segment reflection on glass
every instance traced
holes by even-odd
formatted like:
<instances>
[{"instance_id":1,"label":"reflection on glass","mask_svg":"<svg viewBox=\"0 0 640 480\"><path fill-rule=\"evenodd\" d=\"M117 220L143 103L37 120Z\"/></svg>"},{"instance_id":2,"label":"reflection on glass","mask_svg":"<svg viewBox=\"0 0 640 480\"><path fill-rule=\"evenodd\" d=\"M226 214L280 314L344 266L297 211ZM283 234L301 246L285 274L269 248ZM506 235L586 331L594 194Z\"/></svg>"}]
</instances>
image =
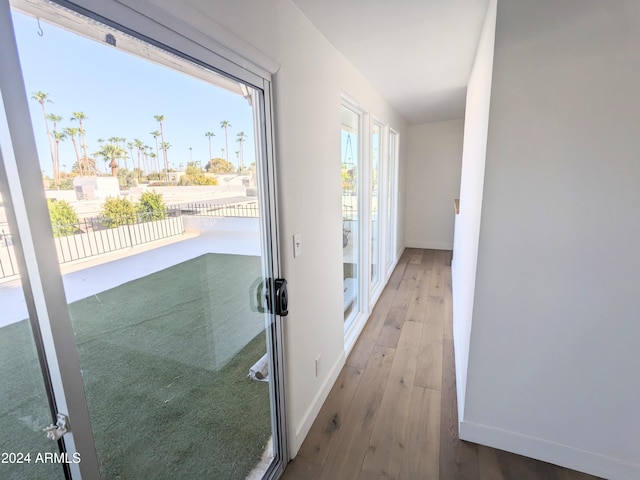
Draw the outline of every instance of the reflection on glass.
<instances>
[{"instance_id":1,"label":"reflection on glass","mask_svg":"<svg viewBox=\"0 0 640 480\"><path fill-rule=\"evenodd\" d=\"M255 91L93 23L91 27L116 36L119 49L93 42L47 24L45 43L38 36L32 19L16 14L16 28L45 185L94 435L102 478L259 478L272 460L269 366L260 281L264 276L261 254L257 170L259 159L253 120L261 98ZM143 51L154 63L126 54L127 50ZM78 68L78 52L82 52L82 68Z\"/></svg>"},{"instance_id":2,"label":"reflection on glass","mask_svg":"<svg viewBox=\"0 0 640 480\"><path fill-rule=\"evenodd\" d=\"M358 176L359 162L360 118L358 114L347 107L341 106L341 144L342 160L341 164L342 184L342 211L343 233L343 281L345 330L348 329L359 310L359 233L358 199L359 181Z\"/></svg>"},{"instance_id":3,"label":"reflection on glass","mask_svg":"<svg viewBox=\"0 0 640 480\"><path fill-rule=\"evenodd\" d=\"M371 133L371 171L370 176L371 180L370 205L371 231L371 287L375 288L379 281L379 253L380 225L379 209L380 201L380 187L379 183L380 171L380 156L381 130L379 125L373 123Z\"/></svg>"},{"instance_id":4,"label":"reflection on glass","mask_svg":"<svg viewBox=\"0 0 640 480\"><path fill-rule=\"evenodd\" d=\"M45 455L60 454L57 443L47 439L43 428L52 423L52 416L27 311L16 258L14 238L7 222L8 207L4 204L0 193L0 304L2 311L0 318L0 426L2 433L0 440L0 479L48 478L65 478L61 464L44 463Z\"/></svg>"}]
</instances>

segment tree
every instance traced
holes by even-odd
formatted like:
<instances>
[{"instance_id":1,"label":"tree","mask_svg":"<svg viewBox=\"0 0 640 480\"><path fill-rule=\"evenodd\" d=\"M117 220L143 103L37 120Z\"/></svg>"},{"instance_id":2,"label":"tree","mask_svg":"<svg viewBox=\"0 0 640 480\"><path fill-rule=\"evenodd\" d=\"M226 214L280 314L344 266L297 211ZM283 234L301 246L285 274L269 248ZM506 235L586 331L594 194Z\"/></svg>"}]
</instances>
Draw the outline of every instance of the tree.
<instances>
[{"instance_id":1,"label":"tree","mask_svg":"<svg viewBox=\"0 0 640 480\"><path fill-rule=\"evenodd\" d=\"M171 144L168 142L163 142L159 145L164 153L165 159L168 158L167 155L167 150L171 149ZM164 167L167 180L169 179L169 160L165 160L165 162Z\"/></svg>"},{"instance_id":2,"label":"tree","mask_svg":"<svg viewBox=\"0 0 640 480\"><path fill-rule=\"evenodd\" d=\"M132 161L132 165L133 163L133 153L134 143L132 142L128 142L127 144L127 148L128 148L130 153L130 157ZM126 161L125 159L125 168L127 168Z\"/></svg>"},{"instance_id":3,"label":"tree","mask_svg":"<svg viewBox=\"0 0 640 480\"><path fill-rule=\"evenodd\" d=\"M210 160L205 167L208 172L216 174L226 174L235 172L235 168L233 164L222 158L217 157Z\"/></svg>"},{"instance_id":4,"label":"tree","mask_svg":"<svg viewBox=\"0 0 640 480\"><path fill-rule=\"evenodd\" d=\"M195 175L199 174L204 173L203 169L196 163L198 162L189 161L191 162L187 162L187 165L185 170L185 174L188 175Z\"/></svg>"},{"instance_id":5,"label":"tree","mask_svg":"<svg viewBox=\"0 0 640 480\"><path fill-rule=\"evenodd\" d=\"M164 203L162 194L154 190L142 193L136 209L141 220L158 220L166 218L166 204Z\"/></svg>"},{"instance_id":6,"label":"tree","mask_svg":"<svg viewBox=\"0 0 640 480\"><path fill-rule=\"evenodd\" d=\"M146 145L139 139L134 139L133 143L137 150L137 160L138 178L140 178L141 166L141 161L142 155L146 150Z\"/></svg>"},{"instance_id":7,"label":"tree","mask_svg":"<svg viewBox=\"0 0 640 480\"><path fill-rule=\"evenodd\" d=\"M101 150L97 153L103 157L105 162L109 162L108 165L112 172L112 176L117 177L119 165L118 160L126 157L126 152L123 148L118 145L114 143L108 143L103 145Z\"/></svg>"},{"instance_id":8,"label":"tree","mask_svg":"<svg viewBox=\"0 0 640 480\"><path fill-rule=\"evenodd\" d=\"M53 132L54 140L54 150L55 162L54 181L57 186L60 182L59 156L59 146L60 142L64 140L66 136L63 132L59 132L54 130Z\"/></svg>"},{"instance_id":9,"label":"tree","mask_svg":"<svg viewBox=\"0 0 640 480\"><path fill-rule=\"evenodd\" d=\"M159 150L158 138L160 137L161 133L158 131L154 131L150 133L154 137L156 145L156 152L155 156L156 160L156 170L159 174L160 170L159 159L160 159Z\"/></svg>"},{"instance_id":10,"label":"tree","mask_svg":"<svg viewBox=\"0 0 640 480\"><path fill-rule=\"evenodd\" d=\"M126 198L119 198L107 197L101 213L101 219L104 226L108 228L114 228L121 225L134 224L137 219L136 207ZM122 149L117 145L113 145L116 147Z\"/></svg>"},{"instance_id":11,"label":"tree","mask_svg":"<svg viewBox=\"0 0 640 480\"><path fill-rule=\"evenodd\" d=\"M63 120L63 117L52 113L47 115L47 119L53 123L53 133L52 133L54 141L54 181L56 185L60 183L59 166L60 165L59 158L59 143L67 136L57 131L57 124Z\"/></svg>"},{"instance_id":12,"label":"tree","mask_svg":"<svg viewBox=\"0 0 640 480\"><path fill-rule=\"evenodd\" d=\"M247 137L248 136L242 131L237 134L236 142L240 143L239 144L239 155L238 166L238 170L241 171L243 167L243 144Z\"/></svg>"},{"instance_id":13,"label":"tree","mask_svg":"<svg viewBox=\"0 0 640 480\"><path fill-rule=\"evenodd\" d=\"M126 138L122 137L114 136L108 138L108 141L113 144L120 147L123 151L124 153L122 157L120 159L124 160L124 168L127 169L128 167L127 163L126 148Z\"/></svg>"},{"instance_id":14,"label":"tree","mask_svg":"<svg viewBox=\"0 0 640 480\"><path fill-rule=\"evenodd\" d=\"M225 120L221 121L220 125L223 130L224 128L225 134L225 143L226 159L228 162L228 130L231 126L229 122Z\"/></svg>"},{"instance_id":15,"label":"tree","mask_svg":"<svg viewBox=\"0 0 640 480\"><path fill-rule=\"evenodd\" d=\"M37 91L32 93L32 99L38 101L41 105L42 110L45 123L47 136L49 144L50 151L52 163L52 168L54 176L54 184L56 181L56 163L53 145L52 138L49 127L48 116L46 110L45 103L53 103L49 98L49 94L41 91Z\"/></svg>"},{"instance_id":16,"label":"tree","mask_svg":"<svg viewBox=\"0 0 640 480\"><path fill-rule=\"evenodd\" d=\"M216 135L212 132L205 132L204 136L208 137L209 155L209 159L210 161L213 157L212 156L212 149L211 138Z\"/></svg>"},{"instance_id":17,"label":"tree","mask_svg":"<svg viewBox=\"0 0 640 480\"><path fill-rule=\"evenodd\" d=\"M47 199L47 203L54 237L58 237L70 235L74 233L78 230L78 217L73 207L69 203L64 200Z\"/></svg>"},{"instance_id":18,"label":"tree","mask_svg":"<svg viewBox=\"0 0 640 480\"><path fill-rule=\"evenodd\" d=\"M76 136L80 134L80 129L77 127L67 127L62 131L70 138L72 142L76 157L76 161L80 168L80 175L84 175L83 170L84 172L84 163L81 159L78 149L76 141Z\"/></svg>"},{"instance_id":19,"label":"tree","mask_svg":"<svg viewBox=\"0 0 640 480\"><path fill-rule=\"evenodd\" d=\"M164 162L165 175L165 179L168 180L168 158L167 149L169 148L164 145L169 145L164 141L163 122L165 119L164 115L160 114L153 117L159 122L160 128L161 145L162 147Z\"/></svg>"},{"instance_id":20,"label":"tree","mask_svg":"<svg viewBox=\"0 0 640 480\"><path fill-rule=\"evenodd\" d=\"M91 171L87 152L87 148L86 143L85 132L83 124L83 120L87 120L89 118L81 111L72 113L71 121L77 120L79 123L81 146L83 154L82 159L84 164L81 169L87 172Z\"/></svg>"}]
</instances>

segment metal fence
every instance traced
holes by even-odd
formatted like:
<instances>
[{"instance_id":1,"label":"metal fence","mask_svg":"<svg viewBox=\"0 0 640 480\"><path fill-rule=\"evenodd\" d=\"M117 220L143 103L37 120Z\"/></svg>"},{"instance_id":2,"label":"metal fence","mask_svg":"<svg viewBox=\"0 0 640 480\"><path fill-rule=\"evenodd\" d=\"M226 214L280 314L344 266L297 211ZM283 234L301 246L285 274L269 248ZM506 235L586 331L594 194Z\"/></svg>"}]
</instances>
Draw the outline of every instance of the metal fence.
<instances>
[{"instance_id":1,"label":"metal fence","mask_svg":"<svg viewBox=\"0 0 640 480\"><path fill-rule=\"evenodd\" d=\"M181 216L168 216L162 219L154 220L147 220L140 218L133 219L129 218L114 219L107 225L116 225L107 228L103 219L88 218L72 226L76 230L73 234L55 237L56 248L60 264L129 248L162 239L183 234L184 228Z\"/></svg>"},{"instance_id":2,"label":"metal fence","mask_svg":"<svg viewBox=\"0 0 640 480\"><path fill-rule=\"evenodd\" d=\"M191 215L226 217L259 217L259 207L257 202L246 202L230 204L205 203L189 203L171 206L166 209L165 218L153 220L141 217L135 218L112 219L108 220L99 216L86 218L73 225L54 225L53 227L58 236L54 237L59 263L62 264L120 250L131 248L150 242L183 234L184 230L182 215ZM19 274L12 238L7 228L0 228L0 279L15 276Z\"/></svg>"},{"instance_id":3,"label":"metal fence","mask_svg":"<svg viewBox=\"0 0 640 480\"><path fill-rule=\"evenodd\" d=\"M187 203L178 205L171 207L179 210L182 215L214 216L219 217L259 217L259 207L257 202L246 202L244 203L225 204L205 203Z\"/></svg>"},{"instance_id":4,"label":"metal fence","mask_svg":"<svg viewBox=\"0 0 640 480\"><path fill-rule=\"evenodd\" d=\"M7 229L3 228L0 231L0 278L13 276L18 274L17 259L16 261L15 251L12 244L12 238Z\"/></svg>"}]
</instances>

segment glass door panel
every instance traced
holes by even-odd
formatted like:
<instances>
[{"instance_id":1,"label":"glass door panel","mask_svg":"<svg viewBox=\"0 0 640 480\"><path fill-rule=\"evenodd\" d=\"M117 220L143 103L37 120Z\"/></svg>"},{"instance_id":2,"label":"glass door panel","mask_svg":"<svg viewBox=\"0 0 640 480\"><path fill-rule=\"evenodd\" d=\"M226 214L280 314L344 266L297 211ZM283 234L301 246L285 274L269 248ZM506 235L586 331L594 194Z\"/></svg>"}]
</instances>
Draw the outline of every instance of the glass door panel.
<instances>
[{"instance_id":1,"label":"glass door panel","mask_svg":"<svg viewBox=\"0 0 640 480\"><path fill-rule=\"evenodd\" d=\"M57 442L47 439L43 428L51 424L53 416L30 321L23 292L21 275L18 266L17 237L13 235L8 220L10 206L2 191L3 182L0 178L0 305L2 309L0 317L0 428L3 434L0 438L0 479L48 478L65 478L62 463L52 461L54 457L59 458L60 453ZM3 170L0 165L0 177Z\"/></svg>"},{"instance_id":2,"label":"glass door panel","mask_svg":"<svg viewBox=\"0 0 640 480\"><path fill-rule=\"evenodd\" d=\"M342 158L341 163L342 185L343 256L343 276L344 310L345 331L348 329L360 309L360 293L359 271L360 267L359 244L359 173L360 115L354 111L343 105L341 109L341 146Z\"/></svg>"},{"instance_id":3,"label":"glass door panel","mask_svg":"<svg viewBox=\"0 0 640 480\"><path fill-rule=\"evenodd\" d=\"M266 205L264 93L92 21L89 27L107 42L97 43L40 20L47 42L40 41L35 19L16 12L14 19L27 91L31 97L31 112L58 256L64 282L102 478L261 478L277 455L272 412L278 393L275 386L273 316L265 311L266 278L273 278L273 263L265 229L270 205Z\"/></svg>"}]
</instances>

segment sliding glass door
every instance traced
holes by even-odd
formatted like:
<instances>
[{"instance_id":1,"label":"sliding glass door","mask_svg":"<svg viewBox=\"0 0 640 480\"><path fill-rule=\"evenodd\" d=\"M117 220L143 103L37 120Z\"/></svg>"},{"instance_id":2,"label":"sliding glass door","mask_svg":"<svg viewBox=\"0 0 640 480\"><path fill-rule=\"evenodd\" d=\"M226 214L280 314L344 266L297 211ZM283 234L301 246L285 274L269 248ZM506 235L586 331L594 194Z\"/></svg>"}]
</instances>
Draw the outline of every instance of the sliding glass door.
<instances>
[{"instance_id":1,"label":"sliding glass door","mask_svg":"<svg viewBox=\"0 0 640 480\"><path fill-rule=\"evenodd\" d=\"M270 133L270 83L247 74L248 81L227 76L200 46L181 43L183 51L166 48L179 34L154 25L157 44L146 43L109 25L131 21L130 12L115 19L87 18L44 2L15 2L23 10L12 14L24 80L19 77L20 68L10 68L11 83L1 83L2 98L13 97L18 105L3 103L6 126L2 127L2 179L11 196L36 213L18 218L5 200L0 208L0 297L8 314L0 327L0 341L8 342L0 372L6 383L6 429L14 433L3 451L66 452L68 462L24 465L21 471L0 464L1 478L55 478L67 474L89 478L276 478L288 460L283 416L282 321L286 308L286 283L275 280L279 276L273 163ZM3 36L12 29L7 0L0 0L4 12L0 20ZM47 440L43 428L60 420L62 426L53 429L55 441ZM16 150L13 162L4 154L10 145L31 145ZM58 288L37 288L47 282L57 282ZM29 189L11 185L11 175Z\"/></svg>"}]
</instances>

